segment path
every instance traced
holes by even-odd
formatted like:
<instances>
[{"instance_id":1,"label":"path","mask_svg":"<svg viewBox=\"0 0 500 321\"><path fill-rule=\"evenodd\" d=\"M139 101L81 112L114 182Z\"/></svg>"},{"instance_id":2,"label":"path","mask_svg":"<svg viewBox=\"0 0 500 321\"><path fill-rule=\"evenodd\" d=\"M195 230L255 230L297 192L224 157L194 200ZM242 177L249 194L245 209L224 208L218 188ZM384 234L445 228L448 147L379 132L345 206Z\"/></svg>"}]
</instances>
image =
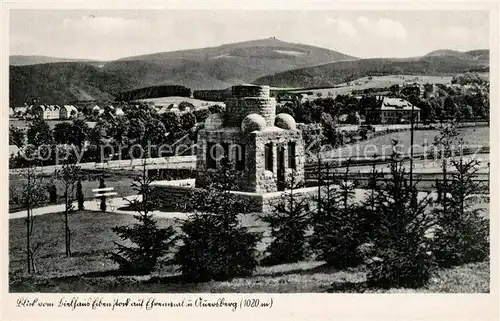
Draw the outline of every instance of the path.
<instances>
[{"instance_id":1,"label":"path","mask_svg":"<svg viewBox=\"0 0 500 321\"><path fill-rule=\"evenodd\" d=\"M110 199L110 200L115 208L115 210L110 212L121 214L134 215L138 212L131 211L119 210L118 208L124 207L129 205L128 200L133 200L134 198L140 200L142 197L134 195L132 196L128 196L123 198L119 197ZM57 205L53 205L37 208L33 210L33 215L37 216L54 213L59 213L64 212L65 208L64 204L59 204ZM153 215L158 217L169 218L180 218L182 219L187 217L187 213L177 212L170 212L152 211ZM99 204L96 200L89 200L84 202L85 210L100 212ZM26 218L26 210L23 211L16 212L8 214L10 219ZM77 202L73 202L73 206L77 209Z\"/></svg>"}]
</instances>

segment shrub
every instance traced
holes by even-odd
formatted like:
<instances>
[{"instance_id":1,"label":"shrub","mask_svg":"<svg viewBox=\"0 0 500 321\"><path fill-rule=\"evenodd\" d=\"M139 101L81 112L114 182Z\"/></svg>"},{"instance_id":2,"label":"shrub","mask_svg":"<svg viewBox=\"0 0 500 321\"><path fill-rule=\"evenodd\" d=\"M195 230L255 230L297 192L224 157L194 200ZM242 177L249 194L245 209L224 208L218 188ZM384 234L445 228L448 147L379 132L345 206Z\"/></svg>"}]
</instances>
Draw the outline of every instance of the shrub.
<instances>
[{"instance_id":1,"label":"shrub","mask_svg":"<svg viewBox=\"0 0 500 321\"><path fill-rule=\"evenodd\" d=\"M183 244L175 255L174 260L180 266L180 270L187 281L194 282L202 282L212 280L227 280L235 277L251 275L257 265L256 254L256 245L260 237L259 234L249 232L247 228L239 225L238 215L244 211L247 204L238 199L230 192L234 187L235 178L238 173L232 169L232 164L225 162L218 168L218 173L210 181L207 188L193 191L184 211L192 212L188 219L183 222L181 229L183 233L181 237Z\"/></svg>"},{"instance_id":2,"label":"shrub","mask_svg":"<svg viewBox=\"0 0 500 321\"><path fill-rule=\"evenodd\" d=\"M84 210L84 196L83 192L82 183L80 179L77 181L76 190L76 196L78 204L78 209L81 210L79 211Z\"/></svg>"}]
</instances>

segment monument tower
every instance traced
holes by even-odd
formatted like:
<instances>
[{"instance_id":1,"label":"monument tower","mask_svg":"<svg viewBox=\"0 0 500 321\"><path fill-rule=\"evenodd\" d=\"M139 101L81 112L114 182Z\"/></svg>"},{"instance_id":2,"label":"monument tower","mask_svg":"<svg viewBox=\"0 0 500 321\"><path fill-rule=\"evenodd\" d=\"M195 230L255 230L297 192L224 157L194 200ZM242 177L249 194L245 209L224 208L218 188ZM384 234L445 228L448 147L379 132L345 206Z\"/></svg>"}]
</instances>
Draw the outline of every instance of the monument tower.
<instances>
[{"instance_id":1,"label":"monument tower","mask_svg":"<svg viewBox=\"0 0 500 321\"><path fill-rule=\"evenodd\" d=\"M205 122L205 128L199 131L197 147L197 166L196 187L205 187L210 176L217 171L218 166L224 157L230 160L236 170L241 171L242 175L236 183L238 191L262 194L284 190L287 182L293 173L296 182L304 180L304 144L301 131L297 129L296 122L290 114L276 114L276 100L270 97L270 86L246 85L232 86L232 97L227 100L225 113L211 114Z\"/></svg>"}]
</instances>

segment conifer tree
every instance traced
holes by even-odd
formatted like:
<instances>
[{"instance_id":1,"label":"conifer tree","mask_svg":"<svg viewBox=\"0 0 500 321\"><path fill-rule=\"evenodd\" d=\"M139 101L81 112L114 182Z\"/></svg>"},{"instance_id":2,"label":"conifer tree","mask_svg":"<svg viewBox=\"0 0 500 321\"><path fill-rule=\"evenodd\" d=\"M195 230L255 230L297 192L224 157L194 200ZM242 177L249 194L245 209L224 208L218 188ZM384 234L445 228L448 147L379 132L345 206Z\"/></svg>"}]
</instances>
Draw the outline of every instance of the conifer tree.
<instances>
[{"instance_id":1,"label":"conifer tree","mask_svg":"<svg viewBox=\"0 0 500 321\"><path fill-rule=\"evenodd\" d=\"M483 185L475 179L479 164L476 159L464 160L462 155L457 159L452 159L451 164L456 170L450 174L445 184L441 184L441 197L434 211L437 219L437 227L434 236L434 251L437 262L440 266L447 267L485 260L489 255L489 220L482 215L483 208L474 209L471 200L474 196L483 194L487 192Z\"/></svg>"},{"instance_id":2,"label":"conifer tree","mask_svg":"<svg viewBox=\"0 0 500 321\"><path fill-rule=\"evenodd\" d=\"M297 262L305 259L307 254L307 249L306 232L310 223L309 198L298 197L294 190L302 186L302 182L297 182L293 173L288 183L288 191L284 192L271 213L265 213L261 215L261 219L270 225L272 240L266 251L269 254L264 259L262 263L268 265Z\"/></svg>"},{"instance_id":3,"label":"conifer tree","mask_svg":"<svg viewBox=\"0 0 500 321\"><path fill-rule=\"evenodd\" d=\"M430 278L433 266L433 260L431 250L431 244L428 234L429 230L434 224L432 217L426 209L429 202L428 196L418 200L415 185L409 186L402 162L393 157L390 167L391 176L374 190L373 214L378 216L379 223L373 231L371 238L372 246L368 268L367 282L369 286L388 288L393 287L405 287L414 288L424 286Z\"/></svg>"},{"instance_id":4,"label":"conifer tree","mask_svg":"<svg viewBox=\"0 0 500 321\"><path fill-rule=\"evenodd\" d=\"M249 232L247 228L240 225L239 215L246 212L247 202L237 198L231 191L235 189L236 177L241 174L233 168L233 164L223 158L216 173L210 178L207 189L197 189L192 192L183 210L190 212L188 219L184 221L181 227L182 233L181 237L182 243L173 260L180 266L180 270L187 281L196 282L202 282L212 280L226 280L231 278L251 275L257 265L257 256L256 245L260 238L258 233Z\"/></svg>"},{"instance_id":5,"label":"conifer tree","mask_svg":"<svg viewBox=\"0 0 500 321\"><path fill-rule=\"evenodd\" d=\"M118 263L121 271L128 274L134 274L143 275L151 273L157 265L170 251L174 246L177 240L176 232L172 226L164 228L159 228L157 220L154 217L152 212L158 205L154 189L150 184L154 181L147 174L145 161L141 177L135 178L131 185L133 190L137 192L139 197L128 201L131 208L139 214L133 216L138 222L130 226L118 226L111 229L124 241L132 242L133 246L128 246L115 242L118 249L113 253L109 253L110 259Z\"/></svg>"},{"instance_id":6,"label":"conifer tree","mask_svg":"<svg viewBox=\"0 0 500 321\"><path fill-rule=\"evenodd\" d=\"M366 234L363 229L364 225L360 212L359 206L355 203L354 194L356 182L349 180L349 167L347 166L345 172L340 179L335 181L338 185L327 184L324 189L323 198L321 201L321 206L317 207L312 219L314 232L310 240L310 246L317 254L317 258L325 261L330 265L341 268L358 265L362 260L362 256L359 250L359 246L364 242L364 238Z\"/></svg>"}]
</instances>

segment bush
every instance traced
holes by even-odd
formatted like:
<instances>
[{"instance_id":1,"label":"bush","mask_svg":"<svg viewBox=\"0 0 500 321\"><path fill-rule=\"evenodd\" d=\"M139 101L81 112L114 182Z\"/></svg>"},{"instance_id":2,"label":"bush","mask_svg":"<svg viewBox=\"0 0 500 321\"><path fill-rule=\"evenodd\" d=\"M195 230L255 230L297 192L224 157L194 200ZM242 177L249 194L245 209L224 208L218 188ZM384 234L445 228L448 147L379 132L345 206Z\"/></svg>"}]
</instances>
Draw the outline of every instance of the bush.
<instances>
[{"instance_id":1,"label":"bush","mask_svg":"<svg viewBox=\"0 0 500 321\"><path fill-rule=\"evenodd\" d=\"M79 211L84 210L84 197L81 180L79 180L77 181L76 190L76 196L78 204L78 209L81 210Z\"/></svg>"},{"instance_id":2,"label":"bush","mask_svg":"<svg viewBox=\"0 0 500 321\"><path fill-rule=\"evenodd\" d=\"M231 163L223 162L223 165L219 166L218 172L209 183L208 188L193 191L185 209L185 210L193 213L183 222L181 229L183 233L181 237L183 244L175 255L174 260L176 264L180 265L180 270L187 281L194 282L202 282L212 280L225 280L237 277L251 275L257 265L256 254L256 245L260 237L259 234L249 232L247 228L239 226L238 215L244 211L247 204L239 200L230 192L234 187L235 177L240 174L233 171Z\"/></svg>"}]
</instances>

